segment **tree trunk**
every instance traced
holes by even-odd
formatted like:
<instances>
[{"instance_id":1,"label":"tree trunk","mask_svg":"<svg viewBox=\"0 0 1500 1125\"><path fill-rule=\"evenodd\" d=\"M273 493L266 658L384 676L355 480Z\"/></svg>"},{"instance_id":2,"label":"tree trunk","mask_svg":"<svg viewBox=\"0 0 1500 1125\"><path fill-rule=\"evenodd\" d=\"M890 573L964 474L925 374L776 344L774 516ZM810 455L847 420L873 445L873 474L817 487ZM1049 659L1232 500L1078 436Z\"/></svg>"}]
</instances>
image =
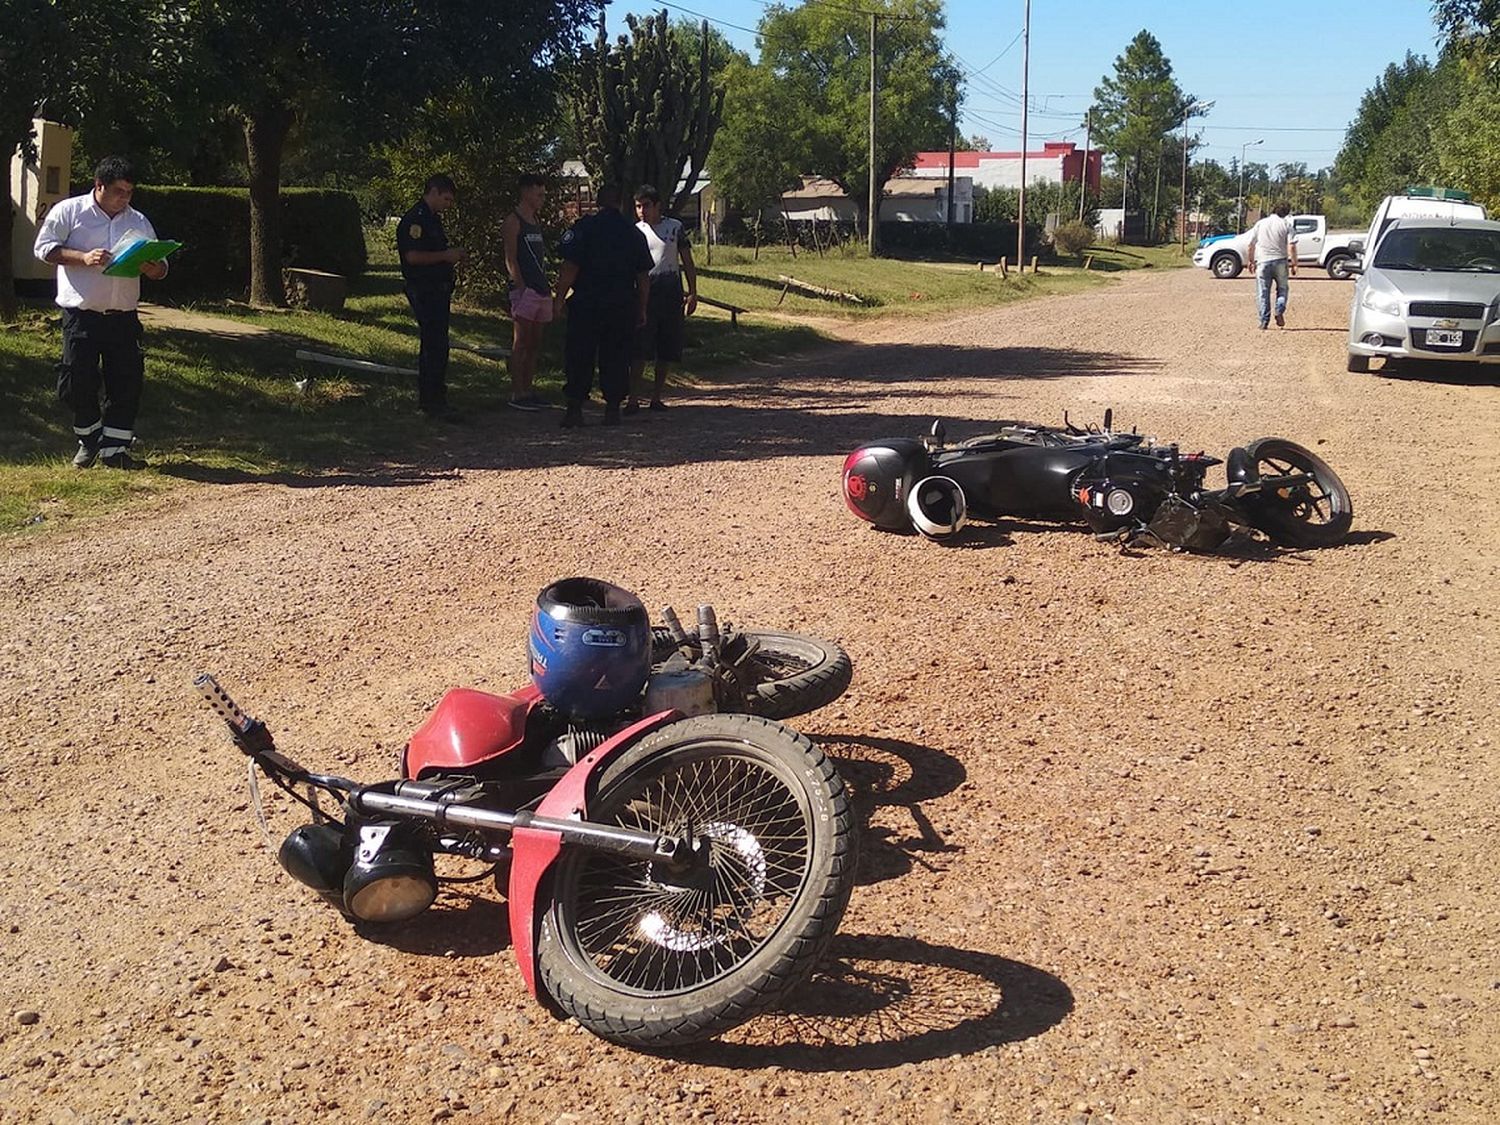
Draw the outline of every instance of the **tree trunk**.
<instances>
[{"instance_id":1,"label":"tree trunk","mask_svg":"<svg viewBox=\"0 0 1500 1125\"><path fill-rule=\"evenodd\" d=\"M252 305L285 306L285 297L281 269L282 248L279 199L280 168L285 142L295 115L289 106L277 105L259 109L243 118L249 175L251 272L250 301Z\"/></svg>"},{"instance_id":2,"label":"tree trunk","mask_svg":"<svg viewBox=\"0 0 1500 1125\"><path fill-rule=\"evenodd\" d=\"M10 323L16 319L18 311L12 263L12 241L14 233L14 211L11 204L8 189L7 198L0 206L0 322Z\"/></svg>"}]
</instances>

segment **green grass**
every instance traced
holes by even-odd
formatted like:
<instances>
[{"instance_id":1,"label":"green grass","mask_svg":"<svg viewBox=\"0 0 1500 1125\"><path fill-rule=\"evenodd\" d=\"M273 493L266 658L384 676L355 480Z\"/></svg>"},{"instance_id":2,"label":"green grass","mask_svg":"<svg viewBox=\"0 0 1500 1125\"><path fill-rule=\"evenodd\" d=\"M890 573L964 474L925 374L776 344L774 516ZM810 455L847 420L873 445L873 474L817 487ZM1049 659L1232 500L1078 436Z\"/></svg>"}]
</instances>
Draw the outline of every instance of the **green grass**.
<instances>
[{"instance_id":1,"label":"green grass","mask_svg":"<svg viewBox=\"0 0 1500 1125\"><path fill-rule=\"evenodd\" d=\"M308 347L399 366L416 365L416 332L391 255L372 239L373 268L354 283L346 308L339 314L257 311L229 303L199 305L196 310L266 328L276 335L242 338L157 326L147 333L146 391L139 418L140 448L152 467L143 472L75 471L70 463L74 446L69 419L54 397L55 366L60 346L57 308L47 301L26 302L18 323L0 326L0 534L36 533L200 479L266 479L441 458L448 429L415 413L413 377L372 375L302 364L293 352ZM757 262L750 250L716 247L711 266L701 260L701 294L752 310L733 331L727 314L707 307L688 320L686 362L673 378L700 384L717 368L748 360L773 361L827 339L827 319L939 315L1103 283L1102 269L1168 264L1162 251L1096 251L1095 273L1046 265L1040 274L1003 278L970 265L917 263L838 253L791 256L785 248L764 248ZM505 364L454 349L449 365L450 398L462 414L478 416L503 410L509 386ZM468 343L509 345L511 324L491 301L455 307L453 335ZM537 388L555 401L561 400L561 325L547 330ZM790 292L782 301L778 273L857 294L869 300L863 308ZM314 379L300 392L295 381L310 373Z\"/></svg>"},{"instance_id":2,"label":"green grass","mask_svg":"<svg viewBox=\"0 0 1500 1125\"><path fill-rule=\"evenodd\" d=\"M799 250L794 259L786 247L763 247L757 260L750 249L716 246L710 266L699 252L700 294L751 310L794 316L857 318L942 315L1048 294L1072 292L1100 282L1075 266L1043 265L1039 274L1001 276L993 268L979 269L976 263L934 263L869 257L862 253L834 250L823 256ZM861 297L863 305L786 290L778 278L783 275Z\"/></svg>"}]
</instances>

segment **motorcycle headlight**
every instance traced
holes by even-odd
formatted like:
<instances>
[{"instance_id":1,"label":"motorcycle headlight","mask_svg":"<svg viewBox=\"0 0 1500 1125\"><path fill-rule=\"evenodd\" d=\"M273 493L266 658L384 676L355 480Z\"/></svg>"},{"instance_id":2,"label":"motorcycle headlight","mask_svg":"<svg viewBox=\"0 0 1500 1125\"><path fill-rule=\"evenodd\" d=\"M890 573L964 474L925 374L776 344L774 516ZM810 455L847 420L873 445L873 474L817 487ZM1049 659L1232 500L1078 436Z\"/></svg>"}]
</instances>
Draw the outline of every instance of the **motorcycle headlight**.
<instances>
[{"instance_id":1,"label":"motorcycle headlight","mask_svg":"<svg viewBox=\"0 0 1500 1125\"><path fill-rule=\"evenodd\" d=\"M1385 315L1396 316L1401 316L1401 304L1399 298L1376 290L1367 289L1361 298L1361 305L1365 308Z\"/></svg>"}]
</instances>

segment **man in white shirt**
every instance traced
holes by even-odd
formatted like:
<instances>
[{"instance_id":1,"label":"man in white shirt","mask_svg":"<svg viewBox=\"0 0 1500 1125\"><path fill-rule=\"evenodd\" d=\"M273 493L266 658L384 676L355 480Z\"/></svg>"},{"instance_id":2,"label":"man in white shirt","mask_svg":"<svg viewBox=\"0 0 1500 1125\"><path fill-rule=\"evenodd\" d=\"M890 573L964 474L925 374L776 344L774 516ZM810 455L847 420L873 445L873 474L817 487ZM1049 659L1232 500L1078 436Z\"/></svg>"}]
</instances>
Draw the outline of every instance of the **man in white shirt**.
<instances>
[{"instance_id":1,"label":"man in white shirt","mask_svg":"<svg viewBox=\"0 0 1500 1125\"><path fill-rule=\"evenodd\" d=\"M81 470L99 460L109 468L138 469L144 463L128 453L143 387L142 329L137 311L140 289L140 277L112 277L104 273L121 241L157 238L149 219L131 206L135 175L129 163L121 157L107 157L96 167L93 191L58 202L48 213L33 245L36 258L57 265L57 303L62 309L62 355L58 370L58 396L71 410L79 446L72 463ZM167 275L166 263L161 261L141 264L140 273L156 281Z\"/></svg>"},{"instance_id":2,"label":"man in white shirt","mask_svg":"<svg viewBox=\"0 0 1500 1125\"><path fill-rule=\"evenodd\" d=\"M650 292L646 324L638 330L630 396L624 408L625 415L635 414L640 408L635 389L642 385L646 362L653 361L655 368L650 410L657 411L668 409L662 396L670 362L681 362L685 316L693 314L697 306L696 271L689 244L683 237L683 226L677 219L663 216L659 193L655 187L645 185L636 194L637 227L645 237L653 262L649 277Z\"/></svg>"},{"instance_id":3,"label":"man in white shirt","mask_svg":"<svg viewBox=\"0 0 1500 1125\"><path fill-rule=\"evenodd\" d=\"M1278 201L1271 214L1263 218L1252 228L1247 260L1256 280L1257 305L1260 329L1266 330L1271 315L1270 288L1274 280L1277 291L1274 314L1277 325L1284 328L1289 284L1288 269L1293 276L1296 272L1296 262L1291 235L1292 227L1287 218L1291 207L1284 201Z\"/></svg>"}]
</instances>

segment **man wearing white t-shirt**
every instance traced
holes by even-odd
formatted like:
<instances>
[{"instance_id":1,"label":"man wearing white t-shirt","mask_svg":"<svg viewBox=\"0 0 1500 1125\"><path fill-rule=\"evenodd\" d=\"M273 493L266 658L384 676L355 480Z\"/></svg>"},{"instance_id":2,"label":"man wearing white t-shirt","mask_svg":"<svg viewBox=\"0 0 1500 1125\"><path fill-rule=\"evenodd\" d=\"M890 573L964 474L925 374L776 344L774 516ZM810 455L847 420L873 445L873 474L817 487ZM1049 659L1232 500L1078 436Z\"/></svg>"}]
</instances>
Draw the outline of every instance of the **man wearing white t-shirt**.
<instances>
[{"instance_id":1,"label":"man wearing white t-shirt","mask_svg":"<svg viewBox=\"0 0 1500 1125\"><path fill-rule=\"evenodd\" d=\"M668 409L662 398L669 363L681 361L685 317L695 311L697 302L695 265L680 222L661 213L660 196L656 188L646 185L636 193L637 226L645 237L653 262L646 324L637 333L631 393L623 412L628 415L640 411L635 389L642 384L646 362L654 362L655 368L650 410L657 411Z\"/></svg>"},{"instance_id":2,"label":"man wearing white t-shirt","mask_svg":"<svg viewBox=\"0 0 1500 1125\"><path fill-rule=\"evenodd\" d=\"M1291 235L1292 228L1287 216L1291 208L1285 201L1278 201L1272 214L1263 218L1252 228L1247 262L1256 279L1256 290L1259 325L1262 330L1266 329L1271 316L1270 289L1274 280L1277 292L1274 315L1278 327L1284 327L1289 285L1288 272L1296 274L1296 262Z\"/></svg>"}]
</instances>

